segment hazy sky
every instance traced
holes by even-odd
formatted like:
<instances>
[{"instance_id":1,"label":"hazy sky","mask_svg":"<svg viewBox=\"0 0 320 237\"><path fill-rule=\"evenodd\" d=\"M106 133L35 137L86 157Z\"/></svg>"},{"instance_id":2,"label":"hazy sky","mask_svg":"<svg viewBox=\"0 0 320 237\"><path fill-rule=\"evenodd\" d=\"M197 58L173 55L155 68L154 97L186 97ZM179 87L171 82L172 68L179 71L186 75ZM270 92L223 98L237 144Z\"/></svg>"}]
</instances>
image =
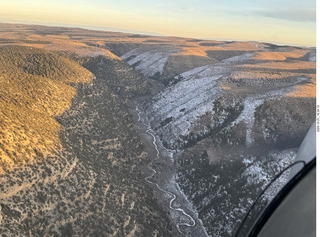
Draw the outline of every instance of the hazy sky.
<instances>
[{"instance_id":1,"label":"hazy sky","mask_svg":"<svg viewBox=\"0 0 320 237\"><path fill-rule=\"evenodd\" d=\"M67 25L108 27L143 32L150 32L168 35L202 38L214 38L264 41L312 46L316 45L316 0L310 0L163 0L159 1L153 0L48 0L31 0L27 1L17 0L0 0L0 22L12 22Z\"/></svg>"}]
</instances>

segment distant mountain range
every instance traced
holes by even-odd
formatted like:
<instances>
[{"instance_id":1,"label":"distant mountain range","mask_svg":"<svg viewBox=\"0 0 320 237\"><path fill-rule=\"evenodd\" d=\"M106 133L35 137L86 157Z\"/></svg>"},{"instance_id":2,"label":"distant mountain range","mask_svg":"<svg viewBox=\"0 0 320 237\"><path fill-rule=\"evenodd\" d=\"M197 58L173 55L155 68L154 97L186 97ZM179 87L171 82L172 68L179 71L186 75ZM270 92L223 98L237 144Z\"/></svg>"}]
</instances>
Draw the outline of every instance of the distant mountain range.
<instances>
[{"instance_id":1,"label":"distant mountain range","mask_svg":"<svg viewBox=\"0 0 320 237\"><path fill-rule=\"evenodd\" d=\"M316 74L316 48L281 46L258 42L216 41L85 30L77 28L52 27L14 24L0 24L0 233L9 236L147 236L232 236L247 211L260 192L274 176L293 161L298 147L315 118ZM169 207L170 197L168 192L176 194L177 199L172 205L185 211L190 217ZM156 172L152 183L144 180L151 172ZM155 147L160 153L161 163L155 162ZM182 225L190 222L191 217L196 225Z\"/></svg>"}]
</instances>

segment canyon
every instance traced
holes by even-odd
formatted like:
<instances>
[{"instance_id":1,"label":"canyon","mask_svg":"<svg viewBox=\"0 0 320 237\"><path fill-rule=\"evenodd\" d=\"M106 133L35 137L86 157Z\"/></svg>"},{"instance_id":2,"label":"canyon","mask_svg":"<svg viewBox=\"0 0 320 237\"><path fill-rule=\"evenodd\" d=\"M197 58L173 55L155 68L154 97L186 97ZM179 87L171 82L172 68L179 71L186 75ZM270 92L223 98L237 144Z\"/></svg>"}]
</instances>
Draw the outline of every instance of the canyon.
<instances>
[{"instance_id":1,"label":"canyon","mask_svg":"<svg viewBox=\"0 0 320 237\"><path fill-rule=\"evenodd\" d=\"M0 231L3 236L227 236L233 236L252 204L273 178L293 162L298 148L309 128L315 119L316 74L315 61L316 49L308 47L282 46L260 42L225 41L141 35L70 28L12 24L0 24L0 69L1 73L0 116ZM281 179L269 194L269 200L284 183Z\"/></svg>"}]
</instances>

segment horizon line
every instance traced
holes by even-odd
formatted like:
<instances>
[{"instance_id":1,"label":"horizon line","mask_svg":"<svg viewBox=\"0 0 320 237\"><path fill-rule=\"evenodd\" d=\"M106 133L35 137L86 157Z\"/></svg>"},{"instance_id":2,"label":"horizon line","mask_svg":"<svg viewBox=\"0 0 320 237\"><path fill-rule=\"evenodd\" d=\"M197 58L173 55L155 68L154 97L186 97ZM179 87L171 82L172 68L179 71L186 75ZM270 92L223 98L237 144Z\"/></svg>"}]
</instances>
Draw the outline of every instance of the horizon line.
<instances>
[{"instance_id":1,"label":"horizon line","mask_svg":"<svg viewBox=\"0 0 320 237\"><path fill-rule=\"evenodd\" d=\"M265 41L245 39L220 38L213 38L211 37L207 38L187 37L176 35L165 35L160 33L147 31L141 31L128 29L109 27L104 26L88 25L79 25L63 23L64 24L58 23L45 22L24 21L2 18L0 18L0 24L13 24L30 25L39 26L54 27L75 28L87 30L97 31L104 32L109 32L129 34L134 34L150 36L159 37L173 37L189 39L194 39L206 41L212 40L221 41L226 41L247 42L251 42L266 43L273 44L279 46L305 47L308 48L316 48L316 45L311 45L293 44L284 42L270 41Z\"/></svg>"}]
</instances>

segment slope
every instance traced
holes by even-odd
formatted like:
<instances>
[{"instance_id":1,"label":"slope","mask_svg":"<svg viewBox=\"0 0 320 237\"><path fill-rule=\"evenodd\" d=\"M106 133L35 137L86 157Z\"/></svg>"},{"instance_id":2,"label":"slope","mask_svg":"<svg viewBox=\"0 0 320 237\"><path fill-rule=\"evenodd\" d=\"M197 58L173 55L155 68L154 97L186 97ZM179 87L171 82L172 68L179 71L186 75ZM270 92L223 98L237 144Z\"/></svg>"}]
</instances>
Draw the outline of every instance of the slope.
<instances>
[{"instance_id":1,"label":"slope","mask_svg":"<svg viewBox=\"0 0 320 237\"><path fill-rule=\"evenodd\" d=\"M73 83L87 83L92 80L93 74L76 63L56 55L37 49L26 47L19 47L9 46L0 48L0 70L1 74L0 85L0 125L0 158L1 156L0 170L4 169L18 163L23 163L46 156L50 152L57 148L59 144L59 136L60 125L52 118L59 115L71 105L71 99L75 96L76 90L68 84Z\"/></svg>"}]
</instances>

